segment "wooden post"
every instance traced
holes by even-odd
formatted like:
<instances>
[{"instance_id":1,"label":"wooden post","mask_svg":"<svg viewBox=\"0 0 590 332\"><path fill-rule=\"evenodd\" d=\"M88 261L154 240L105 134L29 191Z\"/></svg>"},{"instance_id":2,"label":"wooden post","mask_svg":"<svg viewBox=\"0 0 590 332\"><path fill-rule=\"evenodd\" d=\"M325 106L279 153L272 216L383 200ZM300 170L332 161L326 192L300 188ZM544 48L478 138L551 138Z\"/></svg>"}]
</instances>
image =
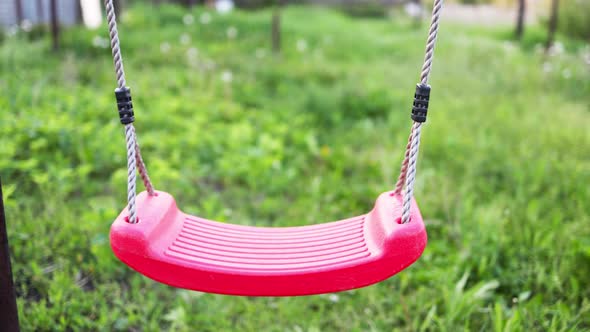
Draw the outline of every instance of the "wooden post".
<instances>
[{"instance_id":1,"label":"wooden post","mask_svg":"<svg viewBox=\"0 0 590 332\"><path fill-rule=\"evenodd\" d=\"M57 0L50 0L51 23L52 40L53 50L56 51L59 49L59 33L60 35L59 26L59 20L57 10Z\"/></svg>"},{"instance_id":2,"label":"wooden post","mask_svg":"<svg viewBox=\"0 0 590 332\"><path fill-rule=\"evenodd\" d=\"M526 9L526 0L518 0L518 5L517 20L515 33L516 39L521 40L523 35L524 29L524 21Z\"/></svg>"},{"instance_id":3,"label":"wooden post","mask_svg":"<svg viewBox=\"0 0 590 332\"><path fill-rule=\"evenodd\" d=\"M21 0L14 0L15 2L15 6L17 25L20 25L22 22L24 18L22 5Z\"/></svg>"},{"instance_id":4,"label":"wooden post","mask_svg":"<svg viewBox=\"0 0 590 332\"><path fill-rule=\"evenodd\" d=\"M2 327L2 331L11 332L18 332L19 330L18 309L17 311L16 296L12 277L11 264L9 250L5 216L2 193L1 180L0 181L0 327Z\"/></svg>"},{"instance_id":5,"label":"wooden post","mask_svg":"<svg viewBox=\"0 0 590 332\"><path fill-rule=\"evenodd\" d=\"M547 52L553 45L555 37L555 33L557 29L558 17L558 13L559 1L557 0L553 0L552 3L551 14L549 23L548 28L548 35L545 49L546 49Z\"/></svg>"}]
</instances>

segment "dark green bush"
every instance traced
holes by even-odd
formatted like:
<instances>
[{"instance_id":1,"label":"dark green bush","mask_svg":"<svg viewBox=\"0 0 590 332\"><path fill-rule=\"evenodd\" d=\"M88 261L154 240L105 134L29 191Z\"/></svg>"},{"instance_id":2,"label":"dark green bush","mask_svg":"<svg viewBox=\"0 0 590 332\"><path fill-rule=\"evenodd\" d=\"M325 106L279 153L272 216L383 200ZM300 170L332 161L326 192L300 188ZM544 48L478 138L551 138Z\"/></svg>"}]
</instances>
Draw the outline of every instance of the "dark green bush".
<instances>
[{"instance_id":1,"label":"dark green bush","mask_svg":"<svg viewBox=\"0 0 590 332\"><path fill-rule=\"evenodd\" d=\"M484 4L488 4L493 3L493 0L459 0L460 3L464 4L473 5Z\"/></svg>"},{"instance_id":2,"label":"dark green bush","mask_svg":"<svg viewBox=\"0 0 590 332\"><path fill-rule=\"evenodd\" d=\"M250 9L254 9L272 6L278 1L272 0L235 0L235 5L239 8Z\"/></svg>"},{"instance_id":3,"label":"dark green bush","mask_svg":"<svg viewBox=\"0 0 590 332\"><path fill-rule=\"evenodd\" d=\"M387 16L388 11L388 7L378 2L374 1L358 1L360 2L351 3L344 5L340 6L341 11L353 17L376 18L382 18Z\"/></svg>"},{"instance_id":4,"label":"dark green bush","mask_svg":"<svg viewBox=\"0 0 590 332\"><path fill-rule=\"evenodd\" d=\"M590 1L586 0L570 0L561 2L560 5L561 5L559 19L559 30L563 33L571 37L584 39L590 42Z\"/></svg>"}]
</instances>

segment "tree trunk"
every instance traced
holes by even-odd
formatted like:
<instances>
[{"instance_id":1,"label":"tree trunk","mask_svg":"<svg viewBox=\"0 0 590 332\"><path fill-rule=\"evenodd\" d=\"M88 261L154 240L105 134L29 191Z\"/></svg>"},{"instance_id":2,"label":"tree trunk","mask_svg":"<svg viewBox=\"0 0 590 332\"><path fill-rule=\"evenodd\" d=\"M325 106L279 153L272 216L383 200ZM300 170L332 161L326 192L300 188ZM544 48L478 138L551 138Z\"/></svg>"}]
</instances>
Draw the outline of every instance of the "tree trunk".
<instances>
[{"instance_id":1,"label":"tree trunk","mask_svg":"<svg viewBox=\"0 0 590 332\"><path fill-rule=\"evenodd\" d=\"M24 18L23 15L23 10L21 0L14 0L15 2L15 6L17 25L20 25L22 22Z\"/></svg>"},{"instance_id":2,"label":"tree trunk","mask_svg":"<svg viewBox=\"0 0 590 332\"><path fill-rule=\"evenodd\" d=\"M81 1L80 0L76 0L75 2L76 12L76 24L83 23L83 18Z\"/></svg>"},{"instance_id":3,"label":"tree trunk","mask_svg":"<svg viewBox=\"0 0 590 332\"><path fill-rule=\"evenodd\" d=\"M518 7L517 20L515 33L516 39L521 40L524 32L524 23L526 8L526 0L518 0Z\"/></svg>"},{"instance_id":4,"label":"tree trunk","mask_svg":"<svg viewBox=\"0 0 590 332\"><path fill-rule=\"evenodd\" d=\"M272 19L271 33L272 45L272 49L273 53L280 53L281 49L281 41L280 20L281 20L280 13L280 7L279 9L278 7L273 10Z\"/></svg>"},{"instance_id":5,"label":"tree trunk","mask_svg":"<svg viewBox=\"0 0 590 332\"><path fill-rule=\"evenodd\" d=\"M548 51L553 45L555 37L555 33L557 29L558 17L558 13L559 1L557 0L552 0L551 14L549 23L548 28L548 34L546 46L546 51Z\"/></svg>"},{"instance_id":6,"label":"tree trunk","mask_svg":"<svg viewBox=\"0 0 590 332\"><path fill-rule=\"evenodd\" d=\"M273 12L272 16L271 31L272 51L277 54L281 52L281 11L284 4L286 0L277 0Z\"/></svg>"},{"instance_id":7,"label":"tree trunk","mask_svg":"<svg viewBox=\"0 0 590 332\"><path fill-rule=\"evenodd\" d=\"M59 36L60 32L59 25L59 21L57 9L57 0L50 0L51 23L52 40L53 50L56 51L59 49Z\"/></svg>"},{"instance_id":8,"label":"tree trunk","mask_svg":"<svg viewBox=\"0 0 590 332\"><path fill-rule=\"evenodd\" d=\"M15 290L12 275L11 265L5 216L3 202L2 189L0 180L0 325L3 331L19 332L19 324Z\"/></svg>"},{"instance_id":9,"label":"tree trunk","mask_svg":"<svg viewBox=\"0 0 590 332\"><path fill-rule=\"evenodd\" d=\"M115 14L115 17L118 23L120 21L123 5L123 0L113 0L113 6Z\"/></svg>"},{"instance_id":10,"label":"tree trunk","mask_svg":"<svg viewBox=\"0 0 590 332\"><path fill-rule=\"evenodd\" d=\"M419 14L414 17L414 24L416 27L420 27L422 25L424 8L423 5L422 0L413 0L413 2L416 6L416 8L419 8Z\"/></svg>"},{"instance_id":11,"label":"tree trunk","mask_svg":"<svg viewBox=\"0 0 590 332\"><path fill-rule=\"evenodd\" d=\"M45 13L44 9L43 2L42 0L36 0L36 13L38 17L38 23L43 24L45 21Z\"/></svg>"}]
</instances>

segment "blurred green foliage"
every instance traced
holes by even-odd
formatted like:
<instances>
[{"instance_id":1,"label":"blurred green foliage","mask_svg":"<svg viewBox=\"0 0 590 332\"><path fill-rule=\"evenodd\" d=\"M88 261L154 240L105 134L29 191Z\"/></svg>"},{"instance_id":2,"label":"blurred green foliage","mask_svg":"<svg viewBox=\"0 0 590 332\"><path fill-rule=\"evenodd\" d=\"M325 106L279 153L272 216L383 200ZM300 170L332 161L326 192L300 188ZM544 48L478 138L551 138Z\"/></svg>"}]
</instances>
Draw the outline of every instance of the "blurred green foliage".
<instances>
[{"instance_id":1,"label":"blurred green foliage","mask_svg":"<svg viewBox=\"0 0 590 332\"><path fill-rule=\"evenodd\" d=\"M566 35L588 41L590 41L590 1L581 0L560 1L559 30Z\"/></svg>"},{"instance_id":2,"label":"blurred green foliage","mask_svg":"<svg viewBox=\"0 0 590 332\"><path fill-rule=\"evenodd\" d=\"M391 8L391 6L375 0L362 0L364 1L359 1L348 3L343 4L339 6L340 10L349 15L353 17L368 18L383 18L387 16Z\"/></svg>"},{"instance_id":3,"label":"blurred green foliage","mask_svg":"<svg viewBox=\"0 0 590 332\"><path fill-rule=\"evenodd\" d=\"M8 37L0 49L0 172L5 188L8 224L23 331L223 331L228 330L251 331L446 331L469 330L520 331L569 331L590 329L590 205L590 108L590 76L583 42L564 40L564 52L546 56L506 40L511 31L486 31L443 23L434 65L431 114L424 130L416 196L427 224L430 240L424 256L410 269L376 286L338 294L291 298L254 298L221 296L173 289L138 275L114 258L107 242L110 223L125 205L126 164L123 131L117 119L113 94L115 83L106 30L67 29L63 37L63 51L53 54L47 39L30 41L23 35ZM274 57L270 51L270 11L221 15L198 8L136 6L122 16L120 31L128 81L133 93L140 144L156 187L174 194L183 210L210 218L243 224L281 226L317 223L366 212L380 192L390 189L395 182L410 126L409 109L422 60L426 29L398 21L353 19L329 10L304 7L286 9L283 20L283 53Z\"/></svg>"}]
</instances>

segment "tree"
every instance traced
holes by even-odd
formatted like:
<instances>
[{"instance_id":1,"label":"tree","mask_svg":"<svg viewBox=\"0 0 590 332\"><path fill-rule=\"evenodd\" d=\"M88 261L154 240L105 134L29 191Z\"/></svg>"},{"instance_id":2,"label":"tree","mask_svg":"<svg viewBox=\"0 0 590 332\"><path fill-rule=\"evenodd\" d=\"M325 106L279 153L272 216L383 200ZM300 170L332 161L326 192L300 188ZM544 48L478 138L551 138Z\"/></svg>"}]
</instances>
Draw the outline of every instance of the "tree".
<instances>
[{"instance_id":1,"label":"tree","mask_svg":"<svg viewBox=\"0 0 590 332\"><path fill-rule=\"evenodd\" d=\"M0 326L2 326L4 331L19 331L19 323L15 289L13 280L11 263L10 259L7 229L6 228L6 221L3 200L1 180L0 183L0 295L0 309Z\"/></svg>"},{"instance_id":2,"label":"tree","mask_svg":"<svg viewBox=\"0 0 590 332\"><path fill-rule=\"evenodd\" d=\"M59 36L60 32L59 25L59 21L57 9L57 0L50 0L50 4L51 24L52 42L53 50L56 51L59 49Z\"/></svg>"},{"instance_id":3,"label":"tree","mask_svg":"<svg viewBox=\"0 0 590 332\"><path fill-rule=\"evenodd\" d=\"M17 24L19 25L22 23L23 19L23 10L21 0L15 0L15 7Z\"/></svg>"},{"instance_id":4,"label":"tree","mask_svg":"<svg viewBox=\"0 0 590 332\"><path fill-rule=\"evenodd\" d=\"M422 25L424 6L423 8L422 0L412 0L416 8L416 12L414 18L414 24L416 27L420 27Z\"/></svg>"},{"instance_id":5,"label":"tree","mask_svg":"<svg viewBox=\"0 0 590 332\"><path fill-rule=\"evenodd\" d=\"M546 51L550 50L550 49L553 45L555 37L555 33L557 28L558 18L558 14L559 0L552 0L551 13L549 22L548 27L548 35L546 45Z\"/></svg>"},{"instance_id":6,"label":"tree","mask_svg":"<svg viewBox=\"0 0 590 332\"><path fill-rule=\"evenodd\" d=\"M123 1L121 0L113 0L113 7L115 15L115 17L118 23L120 20L120 18L122 13L123 5Z\"/></svg>"},{"instance_id":7,"label":"tree","mask_svg":"<svg viewBox=\"0 0 590 332\"><path fill-rule=\"evenodd\" d=\"M281 10L285 3L285 0L277 0L272 14L271 33L272 49L273 53L280 53L281 49Z\"/></svg>"},{"instance_id":8,"label":"tree","mask_svg":"<svg viewBox=\"0 0 590 332\"><path fill-rule=\"evenodd\" d=\"M516 26L515 35L518 40L521 40L523 35L524 29L524 23L526 8L526 0L518 0L518 4L517 21Z\"/></svg>"},{"instance_id":9,"label":"tree","mask_svg":"<svg viewBox=\"0 0 590 332\"><path fill-rule=\"evenodd\" d=\"M39 19L39 23L44 23L45 21L45 14L42 0L37 0L36 3L36 13Z\"/></svg>"}]
</instances>

